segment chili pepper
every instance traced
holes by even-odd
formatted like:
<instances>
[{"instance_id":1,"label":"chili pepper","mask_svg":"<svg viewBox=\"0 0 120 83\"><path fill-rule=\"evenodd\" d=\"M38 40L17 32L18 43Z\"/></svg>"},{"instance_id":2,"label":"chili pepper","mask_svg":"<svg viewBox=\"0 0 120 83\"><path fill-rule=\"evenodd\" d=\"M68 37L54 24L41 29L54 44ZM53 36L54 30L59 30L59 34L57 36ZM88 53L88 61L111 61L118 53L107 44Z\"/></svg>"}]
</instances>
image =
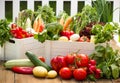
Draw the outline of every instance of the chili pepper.
<instances>
[{"instance_id":1,"label":"chili pepper","mask_svg":"<svg viewBox=\"0 0 120 83\"><path fill-rule=\"evenodd\" d=\"M12 67L12 71L16 73L25 74L32 74L32 71L34 67L20 67L14 66L16 67Z\"/></svg>"}]
</instances>

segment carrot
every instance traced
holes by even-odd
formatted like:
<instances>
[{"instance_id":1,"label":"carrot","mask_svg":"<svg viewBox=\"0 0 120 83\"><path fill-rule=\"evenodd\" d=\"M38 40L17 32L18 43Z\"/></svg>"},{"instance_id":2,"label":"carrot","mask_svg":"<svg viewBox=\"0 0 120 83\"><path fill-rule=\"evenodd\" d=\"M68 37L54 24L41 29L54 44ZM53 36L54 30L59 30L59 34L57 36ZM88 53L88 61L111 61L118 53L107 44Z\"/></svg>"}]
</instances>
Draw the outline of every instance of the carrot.
<instances>
[{"instance_id":1,"label":"carrot","mask_svg":"<svg viewBox=\"0 0 120 83\"><path fill-rule=\"evenodd\" d=\"M36 18L33 24L33 28L36 33L38 23L37 20Z\"/></svg>"},{"instance_id":2,"label":"carrot","mask_svg":"<svg viewBox=\"0 0 120 83\"><path fill-rule=\"evenodd\" d=\"M62 16L59 21L59 22L63 27L64 25L64 18Z\"/></svg>"},{"instance_id":3,"label":"carrot","mask_svg":"<svg viewBox=\"0 0 120 83\"><path fill-rule=\"evenodd\" d=\"M42 21L39 17L37 22L38 22L36 33L37 32L39 32L40 26L42 23Z\"/></svg>"},{"instance_id":4,"label":"carrot","mask_svg":"<svg viewBox=\"0 0 120 83\"><path fill-rule=\"evenodd\" d=\"M72 17L68 17L65 22L63 29L64 30L66 30L67 29L69 25L72 21L73 20Z\"/></svg>"}]
</instances>

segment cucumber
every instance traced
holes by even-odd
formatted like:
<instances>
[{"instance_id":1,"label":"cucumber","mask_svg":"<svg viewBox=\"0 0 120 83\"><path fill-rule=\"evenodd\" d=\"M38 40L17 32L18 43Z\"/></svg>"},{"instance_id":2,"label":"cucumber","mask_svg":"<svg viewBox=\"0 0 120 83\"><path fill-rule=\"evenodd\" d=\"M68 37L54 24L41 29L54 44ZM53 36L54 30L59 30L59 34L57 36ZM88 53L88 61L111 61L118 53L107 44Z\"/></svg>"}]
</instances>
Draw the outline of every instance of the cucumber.
<instances>
[{"instance_id":1,"label":"cucumber","mask_svg":"<svg viewBox=\"0 0 120 83\"><path fill-rule=\"evenodd\" d=\"M4 67L7 69L10 69L15 66L22 66L33 67L35 65L28 59L16 59L14 60L9 60L4 63Z\"/></svg>"},{"instance_id":2,"label":"cucumber","mask_svg":"<svg viewBox=\"0 0 120 83\"><path fill-rule=\"evenodd\" d=\"M40 60L36 55L29 51L28 51L25 53L26 55L31 61L35 66L42 66L45 67L49 72L51 69L51 67L45 63Z\"/></svg>"}]
</instances>

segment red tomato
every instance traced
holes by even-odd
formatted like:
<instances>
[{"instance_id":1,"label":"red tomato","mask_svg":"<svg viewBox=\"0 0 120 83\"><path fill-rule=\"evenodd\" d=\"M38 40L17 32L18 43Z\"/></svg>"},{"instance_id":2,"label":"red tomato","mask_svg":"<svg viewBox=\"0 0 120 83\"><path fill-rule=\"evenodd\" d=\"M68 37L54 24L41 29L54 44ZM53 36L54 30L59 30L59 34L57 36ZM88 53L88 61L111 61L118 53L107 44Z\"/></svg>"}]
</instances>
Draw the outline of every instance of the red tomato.
<instances>
[{"instance_id":1,"label":"red tomato","mask_svg":"<svg viewBox=\"0 0 120 83\"><path fill-rule=\"evenodd\" d=\"M74 64L75 59L75 55L74 54L72 55L73 54L69 54L65 56L65 60L68 65Z\"/></svg>"},{"instance_id":2,"label":"red tomato","mask_svg":"<svg viewBox=\"0 0 120 83\"><path fill-rule=\"evenodd\" d=\"M51 64L52 68L58 72L59 72L59 71L62 67L66 67L67 66L64 56L56 56L51 59Z\"/></svg>"},{"instance_id":3,"label":"red tomato","mask_svg":"<svg viewBox=\"0 0 120 83\"><path fill-rule=\"evenodd\" d=\"M42 61L45 62L45 58L42 56L37 57Z\"/></svg>"},{"instance_id":4,"label":"red tomato","mask_svg":"<svg viewBox=\"0 0 120 83\"><path fill-rule=\"evenodd\" d=\"M88 55L84 54L77 54L76 59L76 60L77 67L87 67L88 65L89 59Z\"/></svg>"},{"instance_id":5,"label":"red tomato","mask_svg":"<svg viewBox=\"0 0 120 83\"><path fill-rule=\"evenodd\" d=\"M75 69L73 72L73 75L75 79L81 81L81 80L85 80L87 75L87 74L86 70L82 68L77 68L79 69Z\"/></svg>"},{"instance_id":6,"label":"red tomato","mask_svg":"<svg viewBox=\"0 0 120 83\"><path fill-rule=\"evenodd\" d=\"M14 30L17 26L17 24L13 23L11 25L12 30L13 28Z\"/></svg>"},{"instance_id":7,"label":"red tomato","mask_svg":"<svg viewBox=\"0 0 120 83\"><path fill-rule=\"evenodd\" d=\"M75 65L68 65L68 66L72 72L76 69Z\"/></svg>"},{"instance_id":8,"label":"red tomato","mask_svg":"<svg viewBox=\"0 0 120 83\"><path fill-rule=\"evenodd\" d=\"M77 41L84 42L90 42L90 40L87 36L84 36L80 37L81 38Z\"/></svg>"},{"instance_id":9,"label":"red tomato","mask_svg":"<svg viewBox=\"0 0 120 83\"><path fill-rule=\"evenodd\" d=\"M60 69L59 74L61 78L66 79L70 79L72 76L72 70L71 72L70 68L66 67L64 67Z\"/></svg>"}]
</instances>

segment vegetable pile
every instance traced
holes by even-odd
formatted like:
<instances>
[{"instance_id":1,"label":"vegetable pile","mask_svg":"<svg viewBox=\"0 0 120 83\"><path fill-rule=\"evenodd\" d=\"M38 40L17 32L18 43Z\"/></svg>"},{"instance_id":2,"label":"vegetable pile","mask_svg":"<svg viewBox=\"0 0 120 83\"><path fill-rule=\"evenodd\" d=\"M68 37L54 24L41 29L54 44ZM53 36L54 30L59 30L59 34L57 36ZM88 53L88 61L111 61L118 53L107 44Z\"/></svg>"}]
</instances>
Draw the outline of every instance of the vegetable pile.
<instances>
[{"instance_id":1,"label":"vegetable pile","mask_svg":"<svg viewBox=\"0 0 120 83\"><path fill-rule=\"evenodd\" d=\"M96 2L93 2L93 6L91 6L87 5L83 7L82 11L73 16L69 16L65 11L59 13L58 16L55 16L55 12L53 10L49 5L39 6L38 5L38 9L35 11L33 11L29 9L27 9L20 11L18 16L16 22L11 24L12 27L19 27L20 31L15 30L15 34L13 29L12 31L11 29L12 35L15 39L16 38L20 39L30 37L32 36L40 42L45 42L45 40L50 40L67 41L88 42L92 41L91 37L93 34L95 40L94 42L95 44L99 43L103 43L112 39L113 39L113 36L116 32L118 35L120 31L120 27L115 24L116 23L111 24L112 22L112 18L111 20L112 15L112 11L107 10L107 9L111 8L110 3L109 1L103 0L96 0ZM105 15L106 11L107 11L108 15L107 13L108 16ZM17 33L16 35L16 32L19 32L19 34ZM23 30L20 29L22 28ZM109 18L110 16L110 20ZM23 32L20 32L21 31Z\"/></svg>"},{"instance_id":2,"label":"vegetable pile","mask_svg":"<svg viewBox=\"0 0 120 83\"><path fill-rule=\"evenodd\" d=\"M71 79L73 77L77 80L81 81L86 79L90 80L94 80L95 81L97 79L101 78L102 73L101 69L97 68L96 63L97 63L94 59L90 59L88 55L84 54L71 53L73 54L68 54L64 56L60 55L56 56L52 58L50 63L51 63L52 68L56 71L57 71L57 72L62 79Z\"/></svg>"},{"instance_id":3,"label":"vegetable pile","mask_svg":"<svg viewBox=\"0 0 120 83\"><path fill-rule=\"evenodd\" d=\"M109 2L105 0L96 0L96 1L92 3L95 5L91 6L87 5L83 7L82 12L78 12L75 16L69 16L66 12L62 12L57 16L53 15L55 14L50 6L42 6L44 7L39 6L37 11L33 12L32 10L24 10L19 13L16 23L13 23L8 26L7 20L0 20L0 45L3 46L3 44L11 38L11 37L19 39L25 38L32 37L42 43L46 40L52 40L76 42L92 42L96 44L95 51L95 52L90 55L88 55L80 53L70 53L66 55L58 55L54 57L50 60L50 65L46 64L45 62L45 58L43 57L38 57L34 54L33 53L28 51L25 53L28 58L29 59L8 60L4 65L6 69L10 69L14 72L24 74L32 74L36 77L45 78L54 78L58 75L63 79L71 79L72 77L76 80L82 81L83 80L94 80L94 81L101 78L113 79L117 79L120 75L120 56L119 52L115 50L109 45L109 41L113 39L115 33L116 34L120 35L120 26L116 23L110 21L112 21L111 17L112 15L111 11L108 11L109 7ZM106 14L106 12L108 13L110 14Z\"/></svg>"},{"instance_id":4,"label":"vegetable pile","mask_svg":"<svg viewBox=\"0 0 120 83\"><path fill-rule=\"evenodd\" d=\"M22 59L8 60L8 61L4 63L4 67L7 69L9 69L16 73L23 74L33 74L35 77L44 78L42 77L47 78L51 78L51 79L56 77L58 75L56 71L51 69L51 67L45 63L45 58L42 56L37 57L36 55L29 51L28 51L25 53L28 58L29 59Z\"/></svg>"}]
</instances>

